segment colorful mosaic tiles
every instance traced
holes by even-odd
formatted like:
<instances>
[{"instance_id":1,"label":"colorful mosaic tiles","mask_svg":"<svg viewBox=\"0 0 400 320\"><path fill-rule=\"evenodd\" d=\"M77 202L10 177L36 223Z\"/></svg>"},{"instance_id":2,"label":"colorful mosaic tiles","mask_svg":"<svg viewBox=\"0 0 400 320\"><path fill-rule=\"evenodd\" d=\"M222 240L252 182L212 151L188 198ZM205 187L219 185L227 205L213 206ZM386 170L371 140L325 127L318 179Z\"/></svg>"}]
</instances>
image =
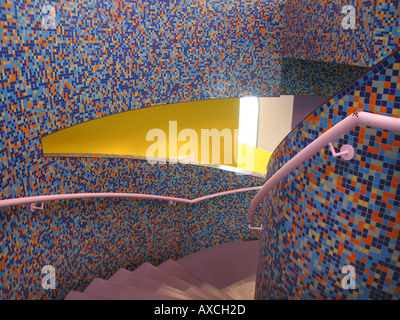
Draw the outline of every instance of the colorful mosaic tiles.
<instances>
[{"instance_id":1,"label":"colorful mosaic tiles","mask_svg":"<svg viewBox=\"0 0 400 320\"><path fill-rule=\"evenodd\" d=\"M61 129L99 117L139 108L178 102L250 95L279 96L281 59L282 1L228 1L164 0L140 1L98 0L94 1L0 0L0 128L1 132L0 147L0 198L7 198L56 193L124 190L172 194L188 197L205 194L260 182L260 178L247 178L230 173L225 176L217 169L183 165L160 167L145 166L140 160L59 160L42 158L41 137ZM40 289L40 268L49 261L56 267L60 286L55 296L60 299L75 283L83 286L86 280L97 275L105 276L119 265L133 266L147 259L156 262L178 254L178 247L182 254L219 242L228 241L251 234L235 221L246 217L242 209L250 200L251 194L215 200L187 208L178 205L173 208L137 201L82 201L55 203L46 207L45 211L33 214L25 207L2 210L0 216L2 230L6 230L0 237L0 298L52 298ZM55 27L43 28L42 21L50 15L49 5L55 8ZM140 219L145 219L145 227L138 226ZM208 221L217 228L209 228ZM136 237L136 229L143 233Z\"/></svg>"},{"instance_id":2,"label":"colorful mosaic tiles","mask_svg":"<svg viewBox=\"0 0 400 320\"><path fill-rule=\"evenodd\" d=\"M42 136L75 124L103 116L134 109L177 102L249 95L278 96L280 90L282 9L283 1L193 1L174 0L152 1L50 1L28 1L0 0L1 41L0 108L0 127L6 139L0 139L0 171L4 173L0 195L7 198L41 193L48 182L41 179L41 169L49 164L42 159L40 140ZM43 5L53 5L56 9L56 29L42 29L42 19L48 15L42 12Z\"/></svg>"},{"instance_id":3,"label":"colorful mosaic tiles","mask_svg":"<svg viewBox=\"0 0 400 320\"><path fill-rule=\"evenodd\" d=\"M400 47L400 0L394 0L388 1L386 0L376 0L376 12L379 13L375 15L374 29L374 33L370 65L373 65L382 60L395 50Z\"/></svg>"},{"instance_id":4,"label":"colorful mosaic tiles","mask_svg":"<svg viewBox=\"0 0 400 320\"><path fill-rule=\"evenodd\" d=\"M216 198L190 205L179 203L170 206L166 201L115 198L109 199L89 199L46 203L43 211L30 212L29 206L25 205L1 210L0 226L3 231L0 236L0 298L5 299L62 299L72 289L83 290L94 277L108 278L121 267L132 270L144 262L158 264L166 260L181 257L206 247L238 239L255 239L247 228L246 211L256 191ZM63 185L60 192L132 192L194 198L216 192L262 184L263 178L237 174L214 168L185 164L150 165L144 160L91 158L64 158L55 160L46 168L44 173L50 181L53 177L62 180ZM41 286L41 268L49 263L56 269L57 290L43 290Z\"/></svg>"},{"instance_id":5,"label":"colorful mosaic tiles","mask_svg":"<svg viewBox=\"0 0 400 320\"><path fill-rule=\"evenodd\" d=\"M188 165L170 165L154 167L139 160L113 159L44 159L41 147L41 137L69 126L100 117L134 109L185 101L235 97L246 95L277 96L280 92L283 1L248 0L244 1L159 0L137 1L119 0L51 1L0 0L0 131L0 162L1 198L72 192L131 191L192 197L243 186L259 185L260 178L234 175L214 168L205 168ZM175 206L140 200L83 200L54 202L46 206L44 211L30 212L26 205L0 211L0 297L5 299L40 298L62 298L68 290L83 288L94 276L106 277L120 267L132 268L145 261L156 263L218 243L251 236L244 223L245 211L254 192L205 202L191 207ZM392 87L378 87L382 92L367 92L361 83L360 94L349 101L347 110L359 108L360 104L376 100L390 113L395 112L398 101L385 99L395 95ZM51 263L56 269L59 290L48 292L41 289L41 267ZM43 28L42 22L50 13L41 9L55 6L55 28ZM359 51L348 53L357 63L365 59L362 45ZM389 200L392 207L399 205L396 198ZM376 226L366 222L365 229ZM379 268L389 268L382 261ZM385 186L377 188L385 193ZM380 137L385 139L398 140L391 137ZM398 76L394 70L390 77Z\"/></svg>"},{"instance_id":6,"label":"colorful mosaic tiles","mask_svg":"<svg viewBox=\"0 0 400 320\"><path fill-rule=\"evenodd\" d=\"M341 22L345 15L341 11L343 6L349 3L339 0L332 1L288 0L286 3L286 9L283 53L283 57L288 58L352 64L352 65L369 66L370 43L372 38L374 15L374 11L375 7L373 1L356 0L356 30L349 29L345 31L342 27Z\"/></svg>"},{"instance_id":7,"label":"colorful mosaic tiles","mask_svg":"<svg viewBox=\"0 0 400 320\"><path fill-rule=\"evenodd\" d=\"M342 21L346 14L342 12L343 7L350 2L338 0L333 1L289 0L286 3L286 10L284 36L283 57L297 59L342 63L368 67L373 66L378 62L400 47L399 1L380 0L370 1L362 0L352 1L356 14L356 29L346 29L342 28Z\"/></svg>"},{"instance_id":8,"label":"colorful mosaic tiles","mask_svg":"<svg viewBox=\"0 0 400 320\"><path fill-rule=\"evenodd\" d=\"M357 153L353 160L347 161L333 157L327 146L286 177L270 195L266 197L265 215L263 223L266 227L262 235L262 250L258 270L256 294L257 299L400 299L400 215L400 196L399 192L400 170L400 134L367 127L357 127L333 143L337 150L344 144L351 144ZM268 178L297 153L327 129L348 115L360 110L400 117L400 52L398 51L368 72L318 109L287 136L272 156L268 166ZM345 289L341 285L345 275L341 269L347 265L355 267L356 289Z\"/></svg>"},{"instance_id":9,"label":"colorful mosaic tiles","mask_svg":"<svg viewBox=\"0 0 400 320\"><path fill-rule=\"evenodd\" d=\"M281 89L281 95L308 95L325 96L330 97L334 95L356 79L368 70L368 68L350 65L326 62L322 62L309 60L289 59L285 58L282 62Z\"/></svg>"}]
</instances>

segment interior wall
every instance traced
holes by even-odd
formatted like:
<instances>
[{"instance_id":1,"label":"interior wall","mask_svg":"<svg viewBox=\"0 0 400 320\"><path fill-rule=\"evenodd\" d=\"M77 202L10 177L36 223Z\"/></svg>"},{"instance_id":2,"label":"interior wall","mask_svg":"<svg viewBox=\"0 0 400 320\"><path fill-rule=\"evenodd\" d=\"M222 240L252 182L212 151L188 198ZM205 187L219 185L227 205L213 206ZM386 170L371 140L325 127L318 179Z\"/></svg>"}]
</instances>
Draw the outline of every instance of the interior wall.
<instances>
[{"instance_id":1,"label":"interior wall","mask_svg":"<svg viewBox=\"0 0 400 320\"><path fill-rule=\"evenodd\" d=\"M297 58L284 58L282 64L281 89L281 94L286 95L326 96L332 97L344 88L349 85L367 71L368 67L343 64L331 62L325 62L310 60L303 58L295 57Z\"/></svg>"},{"instance_id":2,"label":"interior wall","mask_svg":"<svg viewBox=\"0 0 400 320\"><path fill-rule=\"evenodd\" d=\"M2 76L0 85L1 101L0 126L3 134L0 143L0 171L4 172L0 196L8 198L38 194L50 189L53 193L65 191L61 176L52 176L50 180L46 180L45 169L51 165L51 161L44 159L41 144L42 137L68 127L105 116L136 109L181 102L238 97L247 95L278 96L280 89L282 16L283 12L283 0L266 1L262 0L240 2L224 1L183 1L179 0L163 1L86 1L74 2L63 0L52 3L56 16L51 18L51 12L42 11L44 5L50 3L7 0L1 0L0 13L4 19L1 30L2 48ZM42 24L45 19L54 19L54 27L45 28Z\"/></svg>"},{"instance_id":3,"label":"interior wall","mask_svg":"<svg viewBox=\"0 0 400 320\"><path fill-rule=\"evenodd\" d=\"M293 107L293 114L291 128L292 130L325 102L331 97L325 96L312 96L306 95L308 96L294 96Z\"/></svg>"},{"instance_id":4,"label":"interior wall","mask_svg":"<svg viewBox=\"0 0 400 320\"><path fill-rule=\"evenodd\" d=\"M52 158L43 157L41 138L57 131L91 120L132 110L174 103L221 98L235 98L246 95L277 96L280 90L282 16L284 1L199 1L195 0L145 1L106 0L92 1L42 1L0 0L2 55L0 78L0 169L1 199L48 194L98 192L154 192L158 194L182 196L202 195L251 184L233 173L233 179L227 178L220 169L185 167L183 172L177 172L178 165L166 165L162 168L127 160ZM132 207L130 202L114 200L109 212L107 202L90 202L90 207L72 202L55 203L40 213L32 213L27 206L18 206L0 210L0 224L4 234L0 239L0 275L3 280L0 285L1 296L9 299L30 298L62 298L65 291L86 283L91 277L108 275L120 265L128 264L138 254L138 263L153 259L159 262L175 255L166 248L183 249L187 253L205 246L231 240L227 235L232 234L237 239L248 231L245 219L226 223L235 211L242 218L249 200L238 196L222 201L219 209L209 202L184 213L178 205L171 212L147 202L144 208ZM53 263L59 275L60 291L44 292L40 285L41 267ZM230 225L237 231L229 230L220 237L216 235L224 225ZM204 232L186 242L183 238L204 227ZM229 204L238 205L224 216L221 209ZM135 237L136 225L144 226L144 233L139 237ZM181 229L181 216L191 227ZM156 226L160 232L153 234L151 226ZM150 215L140 214L153 207ZM172 184L167 186L160 182L160 178ZM141 255L143 248L148 248L148 254ZM48 18L51 26L41 23ZM52 10L46 10L45 5L53 5Z\"/></svg>"},{"instance_id":5,"label":"interior wall","mask_svg":"<svg viewBox=\"0 0 400 320\"><path fill-rule=\"evenodd\" d=\"M400 4L400 0L376 0L375 2L376 6L375 13L373 41L371 53L371 58L370 65L373 65L381 61L397 49L400 48L400 12L399 8Z\"/></svg>"},{"instance_id":6,"label":"interior wall","mask_svg":"<svg viewBox=\"0 0 400 320\"><path fill-rule=\"evenodd\" d=\"M288 0L286 2L283 56L285 58L341 63L367 67L371 67L399 48L400 44L400 22L399 1L383 0L368 1L364 0L357 0L350 3L342 0L326 1L304 0ZM355 28L344 28L341 23L350 12L343 6L352 5L355 13Z\"/></svg>"},{"instance_id":7,"label":"interior wall","mask_svg":"<svg viewBox=\"0 0 400 320\"><path fill-rule=\"evenodd\" d=\"M327 1L303 0L288 0L286 3L286 20L284 34L285 39L284 54L284 58L289 58L341 63L363 66L370 66L370 59L371 43L373 35L375 8L374 1L358 0L351 3L355 8L356 24L356 29L344 29L342 26L342 21L347 13L343 15L342 10L344 6L349 4L341 0Z\"/></svg>"},{"instance_id":8,"label":"interior wall","mask_svg":"<svg viewBox=\"0 0 400 320\"><path fill-rule=\"evenodd\" d=\"M279 97L259 97L259 104L260 108L259 111L258 138L257 147L272 153L279 144L291 130L292 121L294 109L293 110L294 100L294 96L283 95Z\"/></svg>"},{"instance_id":9,"label":"interior wall","mask_svg":"<svg viewBox=\"0 0 400 320\"><path fill-rule=\"evenodd\" d=\"M254 236L247 226L246 212L256 191L215 198L190 205L177 202L174 206L165 201L145 199L106 198L53 201L44 204L44 209L31 212L28 205L16 206L0 210L0 228L3 232L0 238L0 298L10 300L64 299L70 290L83 291L95 277L107 279L121 267L132 271L144 262L157 265L169 259L177 259L206 247L234 240L255 240ZM262 185L263 179L255 176L241 175L220 169L181 163L151 165L146 161L134 159L94 158L62 158L54 158L46 169L49 179L57 175L63 175L65 192L111 192L152 194L191 199L226 190ZM45 265L53 265L56 273L56 289L44 290L40 284L44 276L41 271Z\"/></svg>"},{"instance_id":10,"label":"interior wall","mask_svg":"<svg viewBox=\"0 0 400 320\"><path fill-rule=\"evenodd\" d=\"M260 173L264 175L266 172L266 168L270 157L272 153L267 151L260 148L255 148L245 144L238 142L238 167L249 171L254 172Z\"/></svg>"},{"instance_id":11,"label":"interior wall","mask_svg":"<svg viewBox=\"0 0 400 320\"><path fill-rule=\"evenodd\" d=\"M312 113L320 106L330 98L326 96L296 95L283 95L279 97L269 98L259 98L260 104L260 110L258 128L258 138L257 147L270 153L272 153L285 137L302 121Z\"/></svg>"},{"instance_id":12,"label":"interior wall","mask_svg":"<svg viewBox=\"0 0 400 320\"><path fill-rule=\"evenodd\" d=\"M355 157L349 161L333 157L329 147L323 148L295 169L274 188L265 198L261 247L256 286L256 299L323 299L398 300L400 296L400 260L399 236L400 232L400 199L398 189L400 178L400 133L367 126L357 126L332 142L337 151L345 144L350 144L355 150ZM281 143L269 159L267 180L292 158L329 128L353 113L363 111L400 118L400 50L394 54L383 61L354 83L344 89L325 103L296 127ZM345 275L350 273L343 271L347 265L354 269L355 283L353 288L345 288L342 284Z\"/></svg>"}]
</instances>

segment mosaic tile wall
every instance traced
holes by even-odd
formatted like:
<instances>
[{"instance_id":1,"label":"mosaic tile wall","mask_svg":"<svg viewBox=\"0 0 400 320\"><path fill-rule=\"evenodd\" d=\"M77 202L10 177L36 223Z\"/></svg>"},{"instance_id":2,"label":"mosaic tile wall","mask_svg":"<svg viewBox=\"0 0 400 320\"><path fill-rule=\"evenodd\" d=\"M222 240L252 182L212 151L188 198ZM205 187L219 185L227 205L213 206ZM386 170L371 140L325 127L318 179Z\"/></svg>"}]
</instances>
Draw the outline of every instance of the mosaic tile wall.
<instances>
[{"instance_id":1,"label":"mosaic tile wall","mask_svg":"<svg viewBox=\"0 0 400 320\"><path fill-rule=\"evenodd\" d=\"M283 57L289 58L351 64L361 66L373 66L378 62L400 47L399 1L383 0L368 1L360 0L350 2L339 0L332 1L288 0L286 4L286 10L284 36ZM346 16L342 12L342 8L349 4L353 5L356 11L356 29L343 29L341 20Z\"/></svg>"},{"instance_id":2,"label":"mosaic tile wall","mask_svg":"<svg viewBox=\"0 0 400 320\"><path fill-rule=\"evenodd\" d=\"M40 140L42 136L78 123L114 113L155 105L195 100L235 97L252 94L263 96L278 96L280 91L281 57L282 1L197 1L193 0L133 1L35 1L0 0L1 41L0 106L0 127L6 139L0 139L0 172L4 172L1 197L11 197L41 193L47 182L41 179L41 171L47 164L42 158ZM42 12L43 5L52 5L55 9L55 29L44 29L41 22L51 14Z\"/></svg>"},{"instance_id":3,"label":"mosaic tile wall","mask_svg":"<svg viewBox=\"0 0 400 320\"><path fill-rule=\"evenodd\" d=\"M368 68L364 67L336 63L315 61L310 60L290 59L284 58L282 62L281 89L281 95L307 95L326 96L331 97L355 80L368 70Z\"/></svg>"},{"instance_id":4,"label":"mosaic tile wall","mask_svg":"<svg viewBox=\"0 0 400 320\"><path fill-rule=\"evenodd\" d=\"M373 65L380 61L386 57L397 48L400 48L400 0L376 0L376 12L378 12L375 17L374 28L374 33L370 65Z\"/></svg>"},{"instance_id":5,"label":"mosaic tile wall","mask_svg":"<svg viewBox=\"0 0 400 320\"><path fill-rule=\"evenodd\" d=\"M352 2L356 5L357 11L356 30L350 29L344 30L341 25L342 20L345 15L341 13L342 7L349 4L348 1L334 0L335 1L288 0L286 3L286 10L283 53L283 57L289 58L330 62L345 63L362 66L369 66L371 42L373 32L374 14L374 1L357 0Z\"/></svg>"},{"instance_id":6,"label":"mosaic tile wall","mask_svg":"<svg viewBox=\"0 0 400 320\"><path fill-rule=\"evenodd\" d=\"M111 114L154 105L204 99L237 97L244 95L277 96L280 92L282 25L283 1L252 0L236 2L229 1L161 0L136 1L100 0L74 2L65 0L47 1L0 0L0 131L0 161L1 199L53 193L127 190L133 185L146 191L167 190L156 181L161 178L166 185L175 183L168 191L187 196L225 190L229 187L259 185L259 178L247 178L204 168L169 166L161 171L137 161L128 164L122 160L98 161L43 158L40 140L42 136L78 123ZM0 236L0 297L9 299L28 298L62 298L68 290L83 286L94 276L106 277L120 266L133 267L148 259L156 263L164 259L193 251L201 247L250 236L245 226L235 221L243 218L241 210L249 204L251 193L234 198L214 200L184 209L139 201L117 200L85 200L53 203L42 212L31 213L25 206L0 211L0 225L3 231ZM46 263L53 264L57 271L60 290L42 292L40 268ZM55 7L55 29L52 29L52 10L41 10L48 5ZM169 172L178 175L182 180L162 176ZM42 27L42 19L49 22L49 30ZM148 226L153 226L158 232L153 234ZM141 188L137 181L145 182L146 186ZM133 171L139 175L134 180Z\"/></svg>"},{"instance_id":7,"label":"mosaic tile wall","mask_svg":"<svg viewBox=\"0 0 400 320\"><path fill-rule=\"evenodd\" d=\"M135 185L135 191L166 192L157 180L167 173L178 174L173 167L155 169L147 166L136 168L136 162L100 161L43 159L41 137L66 127L99 117L139 108L185 101L235 97L251 94L276 97L280 91L282 10L283 0L229 1L173 0L122 1L118 0L68 1L46 1L0 0L0 134L0 199L55 193L125 190ZM4 231L0 236L0 298L50 298L49 293L40 289L41 268L45 262L52 262L59 272L60 289L52 294L59 299L75 284L100 274L105 276L119 265L133 266L148 259L155 262L210 245L250 235L240 224L233 223L237 214L244 218L239 208L248 205L250 194L223 200L219 199L184 209L179 206L166 210L161 204L149 213L145 202L114 201L110 207L104 202L88 200L53 204L43 212L33 214L25 207L0 210L0 225ZM223 177L213 169L201 169L191 166L187 172L166 180L170 192L189 197L196 194L205 194L239 185L244 187L254 183L232 173ZM136 224L141 218L160 232L156 236ZM132 227L137 227L143 234L137 239ZM180 224L185 225L183 231L177 229ZM139 175L132 181L132 173ZM132 248L133 241L140 241ZM198 239L192 236L198 231ZM94 230L103 230L98 235Z\"/></svg>"},{"instance_id":8,"label":"mosaic tile wall","mask_svg":"<svg viewBox=\"0 0 400 320\"><path fill-rule=\"evenodd\" d=\"M89 199L46 203L43 211L30 212L29 207L25 205L1 210L0 228L4 231L0 234L0 299L62 299L71 290L83 290L95 276L107 279L119 268L133 270L145 261L156 265L168 259L175 259L214 245L239 239L250 240L256 239L248 229L246 217L247 209L256 191L216 198L190 205L178 203L174 206L163 201L136 199ZM193 198L217 192L238 188L262 185L263 178L241 175L219 169L186 164L151 165L144 161L131 159L77 158L55 159L43 172L49 178L63 176L64 189L68 192L73 184L77 186L73 191L84 190L90 192L133 192ZM41 286L42 277L41 268L49 264L55 267L57 286L55 290L43 290Z\"/></svg>"},{"instance_id":9,"label":"mosaic tile wall","mask_svg":"<svg viewBox=\"0 0 400 320\"><path fill-rule=\"evenodd\" d=\"M400 133L379 130L368 127L358 127L334 141L334 146L338 151L343 144L350 144L355 148L356 156L350 162L332 156L327 146L296 169L286 178L266 197L263 223L265 227L261 240L262 244L256 286L256 299L400 299L400 194L399 190L400 172ZM326 130L348 115L360 110L400 117L400 52L397 51L318 109L289 134L273 154L268 165L267 179L296 154ZM355 268L355 289L344 289L340 283L347 273L342 273L342 268L348 264Z\"/></svg>"}]
</instances>

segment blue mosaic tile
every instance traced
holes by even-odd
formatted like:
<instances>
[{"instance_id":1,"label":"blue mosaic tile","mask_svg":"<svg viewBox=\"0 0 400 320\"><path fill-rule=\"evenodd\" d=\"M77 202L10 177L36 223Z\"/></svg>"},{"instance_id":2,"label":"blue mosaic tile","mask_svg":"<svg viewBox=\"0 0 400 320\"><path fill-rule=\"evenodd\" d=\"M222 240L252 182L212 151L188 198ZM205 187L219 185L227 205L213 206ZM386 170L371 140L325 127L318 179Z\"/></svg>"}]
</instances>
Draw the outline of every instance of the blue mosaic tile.
<instances>
[{"instance_id":1,"label":"blue mosaic tile","mask_svg":"<svg viewBox=\"0 0 400 320\"><path fill-rule=\"evenodd\" d=\"M400 252L399 237L400 229L398 184L400 180L400 133L367 127L357 127L333 143L336 150L345 143L355 147L356 155L352 161L346 161L332 156L329 147L324 148L292 172L266 197L263 221L262 246L256 285L256 299L399 299ZM394 89L379 97L377 92L385 88L399 88L400 51L396 51L384 64L377 66L366 75L323 105L306 119L284 139L272 155L267 170L267 179L295 155L326 130L326 119L333 126L348 115L361 110L396 117L400 117L400 101L396 100L400 92ZM356 277L356 289L343 289L341 282L344 276L341 269L347 265L354 266ZM387 108L387 102L392 102L392 107Z\"/></svg>"},{"instance_id":2,"label":"blue mosaic tile","mask_svg":"<svg viewBox=\"0 0 400 320\"><path fill-rule=\"evenodd\" d=\"M351 3L355 8L356 18L356 28L345 30L342 26L342 19L346 16L342 12L342 8L350 3L338 0L332 1L288 0L285 6L285 25L283 41L283 57L287 58L339 63L368 67L373 66L388 56L400 47L400 20L399 1L378 0L374 1L358 0ZM383 63L382 67L387 67Z\"/></svg>"}]
</instances>

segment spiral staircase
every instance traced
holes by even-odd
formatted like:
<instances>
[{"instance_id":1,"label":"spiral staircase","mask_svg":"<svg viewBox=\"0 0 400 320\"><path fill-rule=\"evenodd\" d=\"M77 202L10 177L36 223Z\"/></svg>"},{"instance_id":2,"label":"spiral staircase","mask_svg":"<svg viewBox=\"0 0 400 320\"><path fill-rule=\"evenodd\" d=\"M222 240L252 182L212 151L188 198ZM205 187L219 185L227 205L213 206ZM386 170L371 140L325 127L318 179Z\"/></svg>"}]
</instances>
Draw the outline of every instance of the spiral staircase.
<instances>
[{"instance_id":1,"label":"spiral staircase","mask_svg":"<svg viewBox=\"0 0 400 320\"><path fill-rule=\"evenodd\" d=\"M93 279L83 292L75 291L70 291L64 300L254 300L254 294L259 246L259 240L248 241L236 240L200 250L188 256L183 257L174 261L170 259L157 266L148 263L144 263L132 271L121 268L107 280L98 278Z\"/></svg>"}]
</instances>

